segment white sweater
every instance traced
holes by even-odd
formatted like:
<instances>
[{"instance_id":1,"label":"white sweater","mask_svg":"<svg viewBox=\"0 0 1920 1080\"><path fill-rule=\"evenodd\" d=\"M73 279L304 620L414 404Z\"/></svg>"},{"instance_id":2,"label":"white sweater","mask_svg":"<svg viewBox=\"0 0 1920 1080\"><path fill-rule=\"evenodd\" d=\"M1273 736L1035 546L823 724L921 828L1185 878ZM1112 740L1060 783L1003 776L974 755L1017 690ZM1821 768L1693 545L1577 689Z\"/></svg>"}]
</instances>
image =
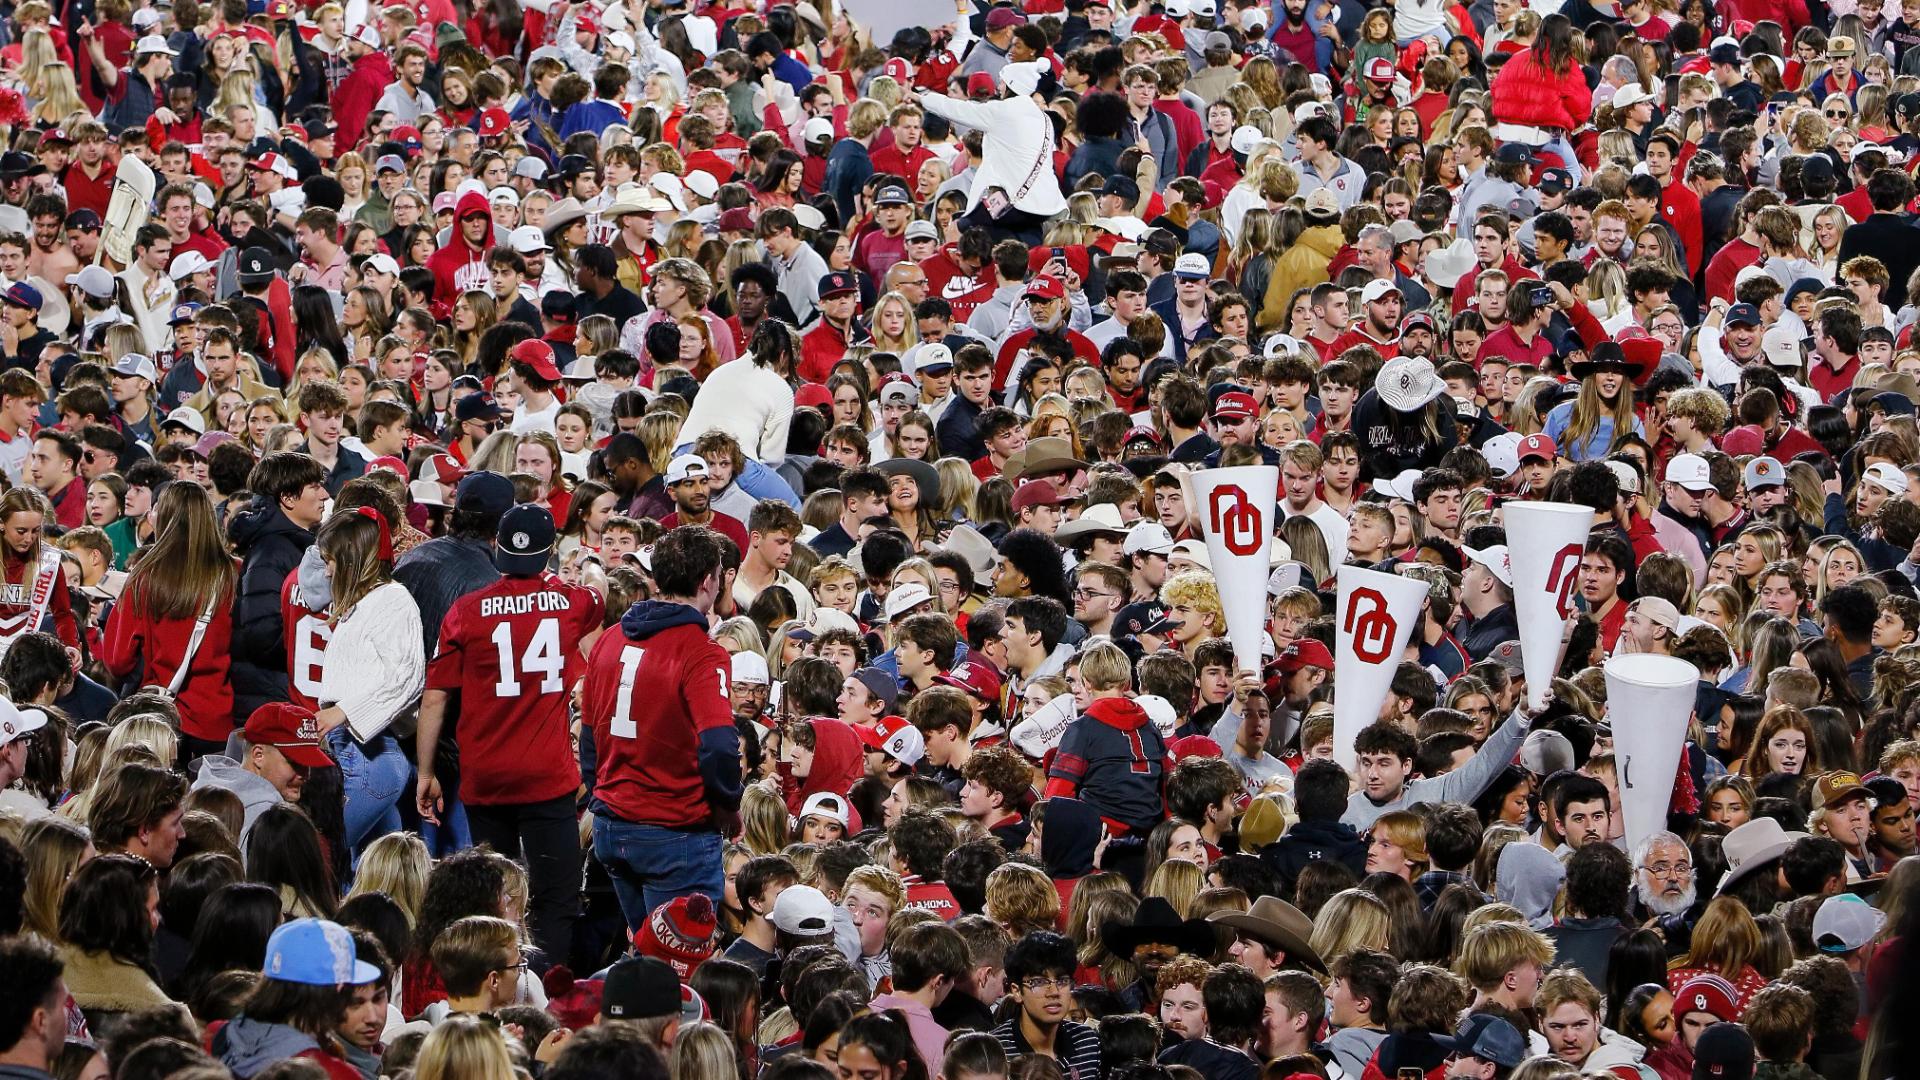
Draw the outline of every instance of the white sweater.
<instances>
[{"instance_id":1,"label":"white sweater","mask_svg":"<svg viewBox=\"0 0 1920 1080\"><path fill-rule=\"evenodd\" d=\"M345 712L348 731L360 743L369 743L418 700L423 689L426 662L422 624L417 603L402 585L389 581L370 592L336 625L326 651L319 696L320 704L337 706Z\"/></svg>"},{"instance_id":2,"label":"white sweater","mask_svg":"<svg viewBox=\"0 0 1920 1080\"><path fill-rule=\"evenodd\" d=\"M745 354L716 368L707 377L678 436L677 444L685 446L709 431L721 431L733 436L748 457L770 467L779 466L785 459L789 428L795 406L792 388L773 370L754 363L750 354Z\"/></svg>"},{"instance_id":3,"label":"white sweater","mask_svg":"<svg viewBox=\"0 0 1920 1080\"><path fill-rule=\"evenodd\" d=\"M927 91L919 96L924 109L959 125L981 131L984 137L982 161L970 186L967 210L972 211L988 188L1000 188L1017 209L1046 218L1067 208L1053 170L1054 139L1052 123L1031 97L1015 97L986 102L966 101Z\"/></svg>"}]
</instances>

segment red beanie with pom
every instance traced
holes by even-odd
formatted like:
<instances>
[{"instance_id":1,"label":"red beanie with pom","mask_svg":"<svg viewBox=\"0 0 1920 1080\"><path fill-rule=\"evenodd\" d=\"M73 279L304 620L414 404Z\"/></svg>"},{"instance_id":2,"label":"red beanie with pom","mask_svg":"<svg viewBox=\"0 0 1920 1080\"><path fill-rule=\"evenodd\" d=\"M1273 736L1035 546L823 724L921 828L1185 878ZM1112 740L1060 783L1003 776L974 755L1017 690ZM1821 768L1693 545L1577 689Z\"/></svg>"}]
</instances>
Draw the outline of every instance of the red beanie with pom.
<instances>
[{"instance_id":1,"label":"red beanie with pom","mask_svg":"<svg viewBox=\"0 0 1920 1080\"><path fill-rule=\"evenodd\" d=\"M698 893L673 900L656 908L642 926L634 933L633 944L637 954L655 957L671 965L682 980L689 978L693 969L711 957L717 926L716 914L712 901L703 894Z\"/></svg>"}]
</instances>

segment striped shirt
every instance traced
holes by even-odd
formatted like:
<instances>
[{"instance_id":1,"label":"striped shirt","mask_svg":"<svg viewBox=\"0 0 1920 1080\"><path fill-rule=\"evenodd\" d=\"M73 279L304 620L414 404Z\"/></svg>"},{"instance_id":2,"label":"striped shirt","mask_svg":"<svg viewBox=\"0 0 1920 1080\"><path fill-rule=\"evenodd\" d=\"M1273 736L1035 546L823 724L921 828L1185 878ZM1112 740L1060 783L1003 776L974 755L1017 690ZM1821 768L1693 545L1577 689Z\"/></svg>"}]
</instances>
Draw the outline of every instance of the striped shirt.
<instances>
[{"instance_id":1,"label":"striped shirt","mask_svg":"<svg viewBox=\"0 0 1920 1080\"><path fill-rule=\"evenodd\" d=\"M1066 1080L1099 1080L1102 1074L1099 1037L1092 1027L1063 1020L1054 1038L1054 1059ZM1027 1043L1020 1027L1020 1016L1016 1016L992 1030L1010 1060L1036 1052Z\"/></svg>"}]
</instances>

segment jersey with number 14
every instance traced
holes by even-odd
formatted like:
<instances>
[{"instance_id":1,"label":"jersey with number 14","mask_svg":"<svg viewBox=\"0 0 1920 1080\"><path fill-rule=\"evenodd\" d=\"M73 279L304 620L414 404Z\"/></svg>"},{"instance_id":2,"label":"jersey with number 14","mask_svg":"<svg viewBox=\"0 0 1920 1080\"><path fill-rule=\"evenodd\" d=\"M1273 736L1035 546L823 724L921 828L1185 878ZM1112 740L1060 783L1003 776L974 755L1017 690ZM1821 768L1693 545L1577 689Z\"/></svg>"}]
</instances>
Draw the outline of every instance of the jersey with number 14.
<instances>
[{"instance_id":1,"label":"jersey with number 14","mask_svg":"<svg viewBox=\"0 0 1920 1080\"><path fill-rule=\"evenodd\" d=\"M523 804L555 799L576 791L580 776L569 735L569 691L583 669L581 640L600 626L603 603L592 589L568 585L550 573L534 577L506 577L455 602L443 619L439 644L427 673L427 688L459 693L455 738L461 757L459 798L474 805Z\"/></svg>"}]
</instances>

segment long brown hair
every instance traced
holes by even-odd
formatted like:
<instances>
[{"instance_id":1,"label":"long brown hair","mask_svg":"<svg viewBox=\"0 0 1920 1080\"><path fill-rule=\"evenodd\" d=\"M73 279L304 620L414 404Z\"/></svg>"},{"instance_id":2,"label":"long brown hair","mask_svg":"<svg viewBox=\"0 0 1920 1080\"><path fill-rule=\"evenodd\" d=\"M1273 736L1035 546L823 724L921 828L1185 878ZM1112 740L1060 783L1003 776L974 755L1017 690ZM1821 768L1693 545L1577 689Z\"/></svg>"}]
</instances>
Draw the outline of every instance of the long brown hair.
<instances>
[{"instance_id":1,"label":"long brown hair","mask_svg":"<svg viewBox=\"0 0 1920 1080\"><path fill-rule=\"evenodd\" d=\"M383 524L356 511L344 511L333 514L323 525L317 537L317 545L322 557L332 563L333 617L337 620L348 614L359 601L376 588L392 579L391 539L384 541L388 549L383 552Z\"/></svg>"},{"instance_id":2,"label":"long brown hair","mask_svg":"<svg viewBox=\"0 0 1920 1080\"><path fill-rule=\"evenodd\" d=\"M197 620L211 603L224 604L232 597L236 575L234 562L223 541L210 497L202 487L189 483L165 484L153 508L156 522L155 541L130 572L122 600L133 609L158 619Z\"/></svg>"}]
</instances>

